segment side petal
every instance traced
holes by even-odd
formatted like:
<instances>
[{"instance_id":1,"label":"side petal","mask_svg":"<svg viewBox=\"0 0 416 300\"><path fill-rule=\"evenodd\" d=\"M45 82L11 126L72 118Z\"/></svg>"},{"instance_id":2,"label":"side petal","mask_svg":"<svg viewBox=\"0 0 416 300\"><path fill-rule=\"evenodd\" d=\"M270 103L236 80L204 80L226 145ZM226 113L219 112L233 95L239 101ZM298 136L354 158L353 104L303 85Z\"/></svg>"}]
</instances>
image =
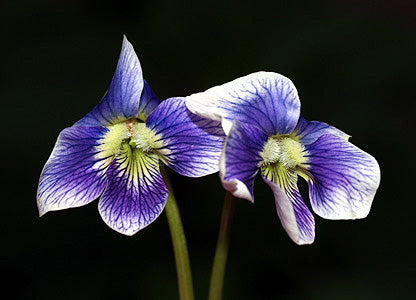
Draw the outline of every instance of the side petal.
<instances>
[{"instance_id":1,"label":"side petal","mask_svg":"<svg viewBox=\"0 0 416 300\"><path fill-rule=\"evenodd\" d=\"M136 117L138 114L139 103L144 84L141 66L137 56L132 46L124 35L122 47L116 70L108 90L99 104L94 107L92 111L83 118L74 124L74 126L108 126L129 118Z\"/></svg>"},{"instance_id":2,"label":"side petal","mask_svg":"<svg viewBox=\"0 0 416 300\"><path fill-rule=\"evenodd\" d=\"M265 133L255 127L239 122L235 120L227 137L220 161L220 178L225 189L231 192L234 196L254 202L254 180L259 168L259 164L262 159L260 155L264 145L267 141L268 137Z\"/></svg>"},{"instance_id":3,"label":"side petal","mask_svg":"<svg viewBox=\"0 0 416 300\"><path fill-rule=\"evenodd\" d=\"M99 201L98 207L101 216L108 226L120 233L127 235L132 235L144 228L156 219L163 210L168 196L168 191L164 183L159 170L159 158L154 154L147 154L137 149L132 149L128 144L124 144L121 152L117 154L108 170L108 185Z\"/></svg>"},{"instance_id":4,"label":"side petal","mask_svg":"<svg viewBox=\"0 0 416 300\"><path fill-rule=\"evenodd\" d=\"M160 101L145 80L144 79L144 84L143 89L140 100L138 112L138 118L142 120L143 121L145 121L148 116L160 103Z\"/></svg>"},{"instance_id":5,"label":"side petal","mask_svg":"<svg viewBox=\"0 0 416 300\"><path fill-rule=\"evenodd\" d=\"M299 139L302 144L308 144L312 143L317 140L321 136L326 134L330 134L341 137L347 141L350 137L349 135L334 127L323 122L313 121L308 121L301 116L300 115L299 121L293 133L292 134Z\"/></svg>"},{"instance_id":6,"label":"side petal","mask_svg":"<svg viewBox=\"0 0 416 300\"><path fill-rule=\"evenodd\" d=\"M37 195L37 202L40 215L50 211L82 206L92 201L101 195L107 183L106 175L106 171L110 164L113 157L113 154L104 142L110 130L103 127L71 127L63 130L58 137L56 144L50 157L45 165L40 177Z\"/></svg>"},{"instance_id":7,"label":"side petal","mask_svg":"<svg viewBox=\"0 0 416 300\"><path fill-rule=\"evenodd\" d=\"M225 84L208 89L204 92L191 95L186 98L186 106L194 113L209 118L220 121L224 118L229 121L237 120L257 127L270 136L277 134L287 134L291 133L297 124L300 113L300 102L296 88L290 80L282 75L271 72L257 72L234 80ZM229 126L223 128L228 136Z\"/></svg>"},{"instance_id":8,"label":"side petal","mask_svg":"<svg viewBox=\"0 0 416 300\"><path fill-rule=\"evenodd\" d=\"M225 139L225 135L219 122L203 118L193 114L187 109L183 98L171 98L162 102L149 116L146 121L146 126L153 131L162 143L161 147L156 149L161 156L163 161L172 169L182 175L190 177L198 177L207 175L218 171L218 162Z\"/></svg>"},{"instance_id":9,"label":"side petal","mask_svg":"<svg viewBox=\"0 0 416 300\"><path fill-rule=\"evenodd\" d=\"M380 182L380 171L379 166L374 157L341 138L333 135L323 135L313 143L305 146L307 162L305 163L306 169L310 172L310 177L308 181L310 198L313 210L322 217L329 219L350 219L363 218L368 215L375 194Z\"/></svg>"},{"instance_id":10,"label":"side petal","mask_svg":"<svg viewBox=\"0 0 416 300\"><path fill-rule=\"evenodd\" d=\"M313 243L315 235L315 223L313 215L305 204L301 196L297 187L297 175L295 172L287 170L284 167L273 164L262 169L262 176L264 180L272 189L275 199L276 209L282 225L291 239L298 245L309 244Z\"/></svg>"}]
</instances>

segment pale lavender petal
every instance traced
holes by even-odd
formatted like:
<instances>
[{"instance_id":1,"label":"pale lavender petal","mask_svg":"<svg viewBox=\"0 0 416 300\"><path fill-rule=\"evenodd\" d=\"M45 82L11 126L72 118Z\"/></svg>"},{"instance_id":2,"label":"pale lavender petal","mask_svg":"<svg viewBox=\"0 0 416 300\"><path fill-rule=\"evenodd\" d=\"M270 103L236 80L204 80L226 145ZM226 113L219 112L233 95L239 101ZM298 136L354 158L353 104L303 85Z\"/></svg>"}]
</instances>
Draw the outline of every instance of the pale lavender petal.
<instances>
[{"instance_id":1,"label":"pale lavender petal","mask_svg":"<svg viewBox=\"0 0 416 300\"><path fill-rule=\"evenodd\" d=\"M225 84L211 88L201 93L197 93L187 97L186 102L187 107L194 113L211 119L220 121L224 118L228 121L227 125L235 119L242 122L258 127L270 136L277 134L287 134L291 133L297 124L300 113L300 102L296 88L289 79L279 74L270 72L258 72L234 80ZM227 135L230 126L224 126L224 129Z\"/></svg>"},{"instance_id":2,"label":"pale lavender petal","mask_svg":"<svg viewBox=\"0 0 416 300\"><path fill-rule=\"evenodd\" d=\"M265 133L255 127L239 122L235 120L227 138L221 157L220 164L220 175L224 188L233 193L234 196L254 202L254 195L253 190L254 184L254 180L259 168L259 164L262 159L260 155L264 145L267 141L268 137Z\"/></svg>"},{"instance_id":3,"label":"pale lavender petal","mask_svg":"<svg viewBox=\"0 0 416 300\"><path fill-rule=\"evenodd\" d=\"M124 36L121 51L116 70L108 90L99 104L94 107L92 111L83 118L74 124L74 126L108 126L129 118L137 117L138 113L140 99L144 84L142 74L141 66L137 56L132 46Z\"/></svg>"},{"instance_id":4,"label":"pale lavender petal","mask_svg":"<svg viewBox=\"0 0 416 300\"><path fill-rule=\"evenodd\" d=\"M172 169L182 175L190 177L198 177L210 174L218 171L218 162L224 143L225 135L222 130L220 122L209 120L193 114L187 109L183 98L171 98L162 102L149 116L146 121L146 126L159 136L164 145L156 150L162 155L162 160Z\"/></svg>"},{"instance_id":5,"label":"pale lavender petal","mask_svg":"<svg viewBox=\"0 0 416 300\"><path fill-rule=\"evenodd\" d=\"M264 180L272 189L275 199L276 209L282 225L291 239L298 245L313 243L315 234L315 223L313 215L305 204L301 196L297 187L297 174L291 171L278 173L277 170L271 170L269 167L266 172L262 176Z\"/></svg>"},{"instance_id":6,"label":"pale lavender petal","mask_svg":"<svg viewBox=\"0 0 416 300\"><path fill-rule=\"evenodd\" d=\"M106 134L109 130L103 127L71 127L63 130L60 134L52 153L41 174L37 194L37 200L40 216L49 211L81 206L87 204L100 196L107 184L106 171L112 159L112 155L102 147L102 142Z\"/></svg>"},{"instance_id":7,"label":"pale lavender petal","mask_svg":"<svg viewBox=\"0 0 416 300\"><path fill-rule=\"evenodd\" d=\"M338 136L348 141L349 135L334 127L325 123L316 121L308 121L301 116L300 115L299 121L293 133L296 137L297 136L302 144L308 144L312 143L317 140L321 136L326 134L330 134Z\"/></svg>"},{"instance_id":8,"label":"pale lavender petal","mask_svg":"<svg viewBox=\"0 0 416 300\"><path fill-rule=\"evenodd\" d=\"M363 218L368 215L375 194L380 182L380 170L377 162L375 158L343 139L333 135L323 135L312 144L306 145L305 149L308 154L306 155L307 161L305 165L307 169L311 174L309 181L309 191L312 207L315 212L322 217L329 219L350 219Z\"/></svg>"},{"instance_id":9,"label":"pale lavender petal","mask_svg":"<svg viewBox=\"0 0 416 300\"><path fill-rule=\"evenodd\" d=\"M108 226L120 233L127 235L133 235L154 221L160 214L163 210L167 199L168 191L159 170L159 158L154 154L144 153L137 149L132 150L128 144L124 144L121 152L116 155L107 172L108 176L108 185L99 201L98 207L101 216Z\"/></svg>"},{"instance_id":10,"label":"pale lavender petal","mask_svg":"<svg viewBox=\"0 0 416 300\"><path fill-rule=\"evenodd\" d=\"M144 121L145 121L147 117L160 103L160 101L145 80L144 81L144 85L140 100L138 112L138 117Z\"/></svg>"}]
</instances>

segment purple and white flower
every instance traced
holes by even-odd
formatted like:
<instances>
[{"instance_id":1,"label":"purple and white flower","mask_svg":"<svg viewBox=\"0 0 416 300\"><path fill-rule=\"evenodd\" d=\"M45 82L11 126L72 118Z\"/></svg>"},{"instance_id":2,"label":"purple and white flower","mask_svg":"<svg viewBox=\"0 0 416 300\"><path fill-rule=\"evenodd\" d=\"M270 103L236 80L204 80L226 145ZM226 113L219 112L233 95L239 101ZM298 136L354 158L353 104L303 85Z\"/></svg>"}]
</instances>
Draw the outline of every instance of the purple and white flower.
<instances>
[{"instance_id":1,"label":"purple and white flower","mask_svg":"<svg viewBox=\"0 0 416 300\"><path fill-rule=\"evenodd\" d=\"M107 92L99 104L93 108L91 112L72 126L61 131L51 155L41 174L37 194L37 200L40 216L49 211L58 210L85 205L101 196L98 206L101 217L114 230L127 235L133 235L156 219L162 211L167 200L168 190L159 171L159 162L161 161L175 171L184 176L199 177L218 171L218 161L224 142L225 136L219 122L205 119L193 114L186 108L184 98L172 98L160 102L147 83L143 80L141 66L132 46L124 37L120 56L114 76Z\"/></svg>"},{"instance_id":2,"label":"purple and white flower","mask_svg":"<svg viewBox=\"0 0 416 300\"><path fill-rule=\"evenodd\" d=\"M283 226L290 237L296 244L309 244L314 241L315 231L315 222L313 216L301 197L297 185L298 175L307 180L312 210L324 219L352 219L363 218L367 216L380 181L380 171L377 161L370 155L348 142L349 135L325 123L305 120L300 114L300 102L296 88L289 79L279 74L270 72L259 72L242 77L230 82L187 97L186 105L193 113L221 122L227 137L220 161L220 175L224 188L233 193L234 196L254 201L253 189L255 176L260 169L263 179L273 190L277 212Z\"/></svg>"}]
</instances>

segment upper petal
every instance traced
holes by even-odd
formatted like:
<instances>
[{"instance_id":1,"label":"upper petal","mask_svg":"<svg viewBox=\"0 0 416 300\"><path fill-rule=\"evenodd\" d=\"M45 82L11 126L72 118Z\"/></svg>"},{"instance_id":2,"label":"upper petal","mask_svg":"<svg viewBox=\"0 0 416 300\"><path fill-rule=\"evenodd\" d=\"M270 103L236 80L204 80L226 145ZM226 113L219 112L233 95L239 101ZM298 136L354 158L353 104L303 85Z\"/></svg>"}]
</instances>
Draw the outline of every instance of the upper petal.
<instances>
[{"instance_id":1,"label":"upper petal","mask_svg":"<svg viewBox=\"0 0 416 300\"><path fill-rule=\"evenodd\" d=\"M208 89L204 92L191 95L186 98L186 105L192 112L211 119L221 121L223 117L229 123L225 123L224 129L227 135L230 128L229 122L235 119L252 125L262 129L267 135L282 134L287 134L291 133L297 124L300 113L300 102L296 88L290 80L282 75L271 72L257 72L234 80L225 84Z\"/></svg>"},{"instance_id":2,"label":"upper petal","mask_svg":"<svg viewBox=\"0 0 416 300\"><path fill-rule=\"evenodd\" d=\"M113 157L113 152L109 149L105 143L105 138L110 133L109 129L102 127L71 127L63 130L60 134L52 153L41 174L37 194L37 201L40 215L52 210L57 210L84 205L99 197L103 191L107 182L106 177L106 171Z\"/></svg>"},{"instance_id":3,"label":"upper petal","mask_svg":"<svg viewBox=\"0 0 416 300\"><path fill-rule=\"evenodd\" d=\"M282 165L274 164L263 168L262 171L262 176L265 181L272 189L275 199L276 209L282 225L291 239L298 245L313 243L315 235L315 222L313 216L304 202L299 192L297 185L297 175L295 172L285 169Z\"/></svg>"},{"instance_id":4,"label":"upper petal","mask_svg":"<svg viewBox=\"0 0 416 300\"><path fill-rule=\"evenodd\" d=\"M313 143L305 146L307 162L305 164L307 169L311 175L308 181L310 198L313 210L322 217L330 219L350 219L363 218L368 215L375 194L380 182L380 170L377 162L374 157L358 148L340 137L332 135L323 135Z\"/></svg>"},{"instance_id":5,"label":"upper petal","mask_svg":"<svg viewBox=\"0 0 416 300\"><path fill-rule=\"evenodd\" d=\"M132 46L124 35L122 47L116 70L108 90L99 104L94 107L92 111L83 118L74 124L74 126L105 126L116 123L122 120L138 116L139 103L144 84L141 66L137 56Z\"/></svg>"},{"instance_id":6,"label":"upper petal","mask_svg":"<svg viewBox=\"0 0 416 300\"><path fill-rule=\"evenodd\" d=\"M338 136L348 141L349 135L334 127L323 122L313 121L308 121L301 115L299 119L298 123L293 133L300 141L303 144L308 144L312 143L317 140L321 136L326 134L330 134Z\"/></svg>"},{"instance_id":7,"label":"upper petal","mask_svg":"<svg viewBox=\"0 0 416 300\"><path fill-rule=\"evenodd\" d=\"M171 168L180 174L189 177L198 177L210 174L218 171L218 162L225 139L225 135L219 122L203 118L193 114L187 109L183 98L171 98L162 102L149 116L146 121L146 126L150 129L154 131L155 135L159 136L163 145L157 149L158 153L162 156L162 160Z\"/></svg>"},{"instance_id":8,"label":"upper petal","mask_svg":"<svg viewBox=\"0 0 416 300\"><path fill-rule=\"evenodd\" d=\"M155 154L145 153L137 149L132 149L127 143L123 145L122 151L117 154L108 170L108 185L99 201L98 207L101 216L108 226L121 233L127 235L133 235L154 221L162 212L166 202L168 191L159 170L159 159Z\"/></svg>"},{"instance_id":9,"label":"upper petal","mask_svg":"<svg viewBox=\"0 0 416 300\"><path fill-rule=\"evenodd\" d=\"M235 120L227 138L220 160L220 175L224 188L233 193L233 195L239 198L243 198L254 202L254 196L253 191L254 185L254 180L259 168L259 164L262 159L260 155L264 145L267 141L268 137L265 133L255 127L242 123Z\"/></svg>"}]
</instances>

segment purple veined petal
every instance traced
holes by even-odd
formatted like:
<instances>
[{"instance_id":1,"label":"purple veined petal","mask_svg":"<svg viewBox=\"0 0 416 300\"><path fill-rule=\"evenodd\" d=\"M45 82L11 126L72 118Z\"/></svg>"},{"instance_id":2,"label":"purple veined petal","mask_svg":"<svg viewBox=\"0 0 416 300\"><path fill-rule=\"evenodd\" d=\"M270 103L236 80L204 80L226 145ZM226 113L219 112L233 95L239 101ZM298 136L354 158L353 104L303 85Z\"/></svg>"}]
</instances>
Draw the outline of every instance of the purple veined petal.
<instances>
[{"instance_id":1,"label":"purple veined petal","mask_svg":"<svg viewBox=\"0 0 416 300\"><path fill-rule=\"evenodd\" d=\"M127 144L123 144L122 151L116 155L107 172L108 176L108 183L107 187L99 201L98 207L101 216L108 226L116 231L126 235L133 235L154 221L161 213L166 203L168 192L159 170L159 160L156 154L150 153L145 153L137 149L133 149Z\"/></svg>"},{"instance_id":2,"label":"purple veined petal","mask_svg":"<svg viewBox=\"0 0 416 300\"><path fill-rule=\"evenodd\" d=\"M267 135L258 128L242 123L235 120L227 138L220 160L220 178L225 189L231 192L234 196L254 202L254 179L259 169L259 164L262 159L260 153L268 139Z\"/></svg>"},{"instance_id":3,"label":"purple veined petal","mask_svg":"<svg viewBox=\"0 0 416 300\"><path fill-rule=\"evenodd\" d=\"M321 136L326 134L330 134L338 136L348 141L349 135L334 127L323 122L313 121L308 121L301 115L298 123L293 133L300 141L303 145L312 143L317 140Z\"/></svg>"},{"instance_id":4,"label":"purple veined petal","mask_svg":"<svg viewBox=\"0 0 416 300\"><path fill-rule=\"evenodd\" d=\"M220 121L224 118L230 121L237 120L257 127L270 136L277 134L290 134L296 126L300 113L300 102L296 88L290 80L282 75L271 72L257 72L234 80L225 84L211 88L201 93L197 93L186 97L186 105L192 112L207 118ZM224 126L224 130L228 136L229 126Z\"/></svg>"},{"instance_id":5,"label":"purple veined petal","mask_svg":"<svg viewBox=\"0 0 416 300\"><path fill-rule=\"evenodd\" d=\"M162 155L162 160L172 169L182 175L190 177L198 177L207 175L218 171L218 162L224 143L225 135L219 122L205 119L193 114L187 109L183 98L171 98L162 102L149 116L146 121L146 126L150 129L154 131L155 135L159 136L164 145L156 150Z\"/></svg>"},{"instance_id":6,"label":"purple veined petal","mask_svg":"<svg viewBox=\"0 0 416 300\"><path fill-rule=\"evenodd\" d=\"M144 79L144 84L143 89L140 100L138 112L138 118L142 120L143 121L145 121L147 117L160 103L160 101L155 94L146 81Z\"/></svg>"},{"instance_id":7,"label":"purple veined petal","mask_svg":"<svg viewBox=\"0 0 416 300\"><path fill-rule=\"evenodd\" d=\"M305 150L309 153L305 156L307 159L306 168L310 172L311 176L308 181L309 187L309 193L313 210L319 215L324 218L331 219L350 219L363 218L368 215L375 194L380 182L380 170L377 161L372 156L350 143L339 137L332 135L323 135L312 144L306 145Z\"/></svg>"},{"instance_id":8,"label":"purple veined petal","mask_svg":"<svg viewBox=\"0 0 416 300\"><path fill-rule=\"evenodd\" d=\"M37 200L40 216L50 211L82 206L98 198L102 193L107 183L106 172L113 158L112 152L102 144L110 130L104 127L71 127L63 130L60 134L52 153L41 174L37 194Z\"/></svg>"},{"instance_id":9,"label":"purple veined petal","mask_svg":"<svg viewBox=\"0 0 416 300\"><path fill-rule=\"evenodd\" d=\"M86 116L74 124L74 126L107 126L132 117L137 117L140 99L144 84L141 66L137 56L132 46L124 35L122 47L118 63L109 88L100 103L95 106Z\"/></svg>"},{"instance_id":10,"label":"purple veined petal","mask_svg":"<svg viewBox=\"0 0 416 300\"><path fill-rule=\"evenodd\" d=\"M287 170L284 167L273 164L263 168L262 171L262 176L264 180L272 189L275 199L276 209L282 225L291 239L298 245L309 244L313 243L315 235L315 223L313 215L305 204L301 196L297 187L297 175L295 172Z\"/></svg>"}]
</instances>

